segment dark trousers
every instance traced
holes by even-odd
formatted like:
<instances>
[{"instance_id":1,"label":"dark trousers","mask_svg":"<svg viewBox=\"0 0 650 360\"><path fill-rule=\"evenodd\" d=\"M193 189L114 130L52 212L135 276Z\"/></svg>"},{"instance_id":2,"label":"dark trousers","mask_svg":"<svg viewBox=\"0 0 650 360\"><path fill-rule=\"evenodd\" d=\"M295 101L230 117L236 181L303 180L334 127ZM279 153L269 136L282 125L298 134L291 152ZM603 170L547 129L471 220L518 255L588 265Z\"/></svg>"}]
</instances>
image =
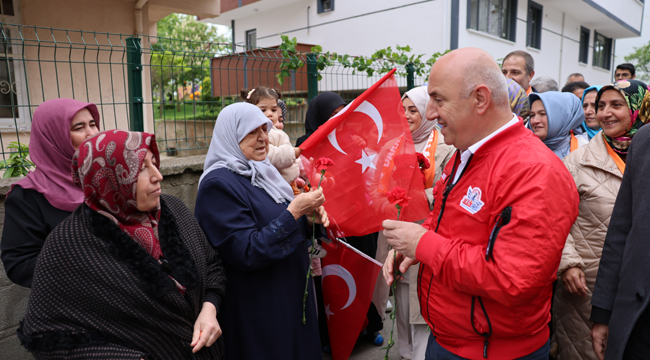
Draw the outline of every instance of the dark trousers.
<instances>
[{"instance_id":1,"label":"dark trousers","mask_svg":"<svg viewBox=\"0 0 650 360\"><path fill-rule=\"evenodd\" d=\"M626 360L644 360L649 358L650 354L650 306L648 306L641 315L637 321L631 333L625 348L623 359Z\"/></svg>"},{"instance_id":2,"label":"dark trousers","mask_svg":"<svg viewBox=\"0 0 650 360\"><path fill-rule=\"evenodd\" d=\"M431 333L428 342L425 356L425 360L467 360L448 351L438 344L434 336ZM550 339L547 343L537 350L530 354L523 357L518 358L517 360L548 360L549 356L550 348ZM488 350L489 353L489 347Z\"/></svg>"}]
</instances>

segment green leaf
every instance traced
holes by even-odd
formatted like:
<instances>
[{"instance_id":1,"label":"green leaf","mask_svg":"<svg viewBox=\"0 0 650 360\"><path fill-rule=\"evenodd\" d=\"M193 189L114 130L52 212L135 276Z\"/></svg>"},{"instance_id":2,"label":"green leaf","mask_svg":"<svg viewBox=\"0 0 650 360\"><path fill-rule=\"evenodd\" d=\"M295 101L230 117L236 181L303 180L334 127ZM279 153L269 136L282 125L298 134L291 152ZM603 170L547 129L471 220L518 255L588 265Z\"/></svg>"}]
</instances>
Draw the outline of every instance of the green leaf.
<instances>
[{"instance_id":1,"label":"green leaf","mask_svg":"<svg viewBox=\"0 0 650 360\"><path fill-rule=\"evenodd\" d=\"M16 169L14 166L14 168L10 168L4 172L3 178L7 178L14 177L14 175L13 174Z\"/></svg>"}]
</instances>

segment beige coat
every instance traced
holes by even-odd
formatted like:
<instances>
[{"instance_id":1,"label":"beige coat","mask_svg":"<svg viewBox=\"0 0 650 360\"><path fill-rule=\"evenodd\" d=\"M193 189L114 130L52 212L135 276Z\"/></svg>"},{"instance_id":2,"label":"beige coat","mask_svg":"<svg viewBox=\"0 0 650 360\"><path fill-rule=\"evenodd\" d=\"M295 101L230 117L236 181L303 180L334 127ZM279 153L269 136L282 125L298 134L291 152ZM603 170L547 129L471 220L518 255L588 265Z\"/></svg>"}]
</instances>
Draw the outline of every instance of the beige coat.
<instances>
[{"instance_id":1,"label":"beige coat","mask_svg":"<svg viewBox=\"0 0 650 360\"><path fill-rule=\"evenodd\" d=\"M570 154L564 160L565 164L575 180L580 197L579 215L570 232L563 253L558 274L558 280L553 306L553 319L555 327L554 341L552 349L556 346L558 360L597 359L592 347L590 332L592 324L589 320L591 309L590 302L595 283L603 246L611 215L619 188L621 184L622 174L608 152L600 131L589 143ZM561 280L562 273L570 267L580 267L585 274L588 289L586 298L571 294L565 290L564 284Z\"/></svg>"},{"instance_id":2,"label":"beige coat","mask_svg":"<svg viewBox=\"0 0 650 360\"><path fill-rule=\"evenodd\" d=\"M295 151L288 135L283 131L274 127L268 132L269 140L268 158L272 165L279 171L282 176L288 183L292 183L300 174L299 163L300 165L300 159L295 157Z\"/></svg>"},{"instance_id":3,"label":"beige coat","mask_svg":"<svg viewBox=\"0 0 650 360\"><path fill-rule=\"evenodd\" d=\"M410 267L405 277L404 282L414 286L409 286L409 322L412 324L425 324L425 320L421 317L419 302L417 295L417 278L419 265ZM439 180L446 165L453 156L456 149L453 146L444 144L444 138L440 132L439 134L435 157L435 171L434 184ZM389 294L389 287L387 286L382 272L380 272L377 281L373 295L373 302L382 316L384 314ZM384 264L388 253L388 244L386 239L382 232L379 232L376 260ZM432 188L425 189L430 208L433 199L432 192ZM426 145L426 141L423 143L415 144L415 150L421 153Z\"/></svg>"}]
</instances>

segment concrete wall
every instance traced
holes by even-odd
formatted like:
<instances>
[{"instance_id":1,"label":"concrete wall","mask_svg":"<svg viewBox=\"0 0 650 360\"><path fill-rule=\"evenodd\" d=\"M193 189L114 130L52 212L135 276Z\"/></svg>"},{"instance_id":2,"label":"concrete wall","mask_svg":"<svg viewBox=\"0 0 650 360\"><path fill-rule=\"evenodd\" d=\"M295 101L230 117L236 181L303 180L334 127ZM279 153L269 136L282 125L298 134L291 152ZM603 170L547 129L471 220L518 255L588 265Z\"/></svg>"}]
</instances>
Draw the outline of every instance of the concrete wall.
<instances>
[{"instance_id":1,"label":"concrete wall","mask_svg":"<svg viewBox=\"0 0 650 360\"><path fill-rule=\"evenodd\" d=\"M23 317L27 307L29 293L29 289L13 284L6 276L2 263L0 261L0 360L22 360L33 359L31 355L20 345L16 332L19 322ZM163 193L175 196L183 200L190 210L194 211L195 203L198 190L198 182L202 172L205 155L178 158L161 158L161 172L164 177L162 184ZM0 233L4 224L4 205L7 192L12 184L20 179L15 178L11 179L0 179Z\"/></svg>"}]
</instances>

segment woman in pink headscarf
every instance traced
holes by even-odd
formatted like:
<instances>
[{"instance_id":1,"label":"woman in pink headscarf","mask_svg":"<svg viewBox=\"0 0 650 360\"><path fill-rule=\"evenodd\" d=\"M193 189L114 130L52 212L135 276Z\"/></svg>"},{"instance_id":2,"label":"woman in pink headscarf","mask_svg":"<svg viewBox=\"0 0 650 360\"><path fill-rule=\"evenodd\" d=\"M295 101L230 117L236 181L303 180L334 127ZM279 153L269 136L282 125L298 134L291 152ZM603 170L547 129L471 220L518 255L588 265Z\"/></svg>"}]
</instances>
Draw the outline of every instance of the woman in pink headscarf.
<instances>
[{"instance_id":1,"label":"woman in pink headscarf","mask_svg":"<svg viewBox=\"0 0 650 360\"><path fill-rule=\"evenodd\" d=\"M13 184L6 198L4 227L0 244L1 258L7 275L11 281L22 286L31 287L36 260L49 233L84 201L83 192L72 182L71 167L73 154L83 141L99 132L99 114L96 105L71 99L62 99L45 101L34 111L30 143L30 156L36 167L27 177Z\"/></svg>"}]
</instances>

